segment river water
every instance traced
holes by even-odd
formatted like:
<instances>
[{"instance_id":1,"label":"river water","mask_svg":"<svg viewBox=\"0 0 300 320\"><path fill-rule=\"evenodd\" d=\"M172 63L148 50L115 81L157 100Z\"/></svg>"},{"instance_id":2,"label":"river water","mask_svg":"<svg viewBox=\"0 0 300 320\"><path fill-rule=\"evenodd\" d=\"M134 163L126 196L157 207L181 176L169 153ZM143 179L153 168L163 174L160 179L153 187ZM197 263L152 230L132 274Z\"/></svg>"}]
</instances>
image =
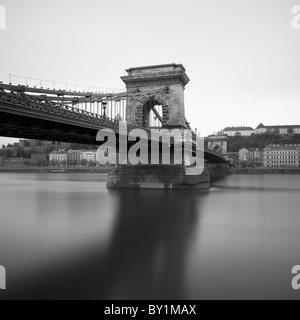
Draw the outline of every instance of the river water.
<instances>
[{"instance_id":1,"label":"river water","mask_svg":"<svg viewBox=\"0 0 300 320\"><path fill-rule=\"evenodd\" d=\"M294 291L291 286L292 276L291 272L293 265L300 265L300 175L234 175L215 182L211 191L107 191L105 182L106 176L96 174L30 174L0 173L0 264L6 268L7 291L0 290L0 299L210 299L300 299L300 291Z\"/></svg>"}]
</instances>

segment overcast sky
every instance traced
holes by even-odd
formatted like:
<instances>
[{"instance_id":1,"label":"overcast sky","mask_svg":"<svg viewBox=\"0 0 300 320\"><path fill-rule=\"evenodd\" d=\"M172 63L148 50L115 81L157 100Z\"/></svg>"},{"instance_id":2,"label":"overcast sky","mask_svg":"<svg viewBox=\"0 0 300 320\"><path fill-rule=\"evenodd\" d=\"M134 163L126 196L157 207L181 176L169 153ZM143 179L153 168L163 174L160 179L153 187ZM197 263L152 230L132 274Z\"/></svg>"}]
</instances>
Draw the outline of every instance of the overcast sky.
<instances>
[{"instance_id":1,"label":"overcast sky","mask_svg":"<svg viewBox=\"0 0 300 320\"><path fill-rule=\"evenodd\" d=\"M293 5L300 4L300 0L147 0L21 0L0 0L0 4L6 7L7 30L0 30L0 81L8 82L8 73L71 83L77 83L102 87L120 88L124 86L120 78L128 67L169 63L183 63L191 80L186 89L186 115L193 128L198 128L202 135L208 135L225 127L242 125L255 127L261 122L265 124L300 124L300 30L294 30L291 25ZM0 144L8 140L0 138Z\"/></svg>"}]
</instances>

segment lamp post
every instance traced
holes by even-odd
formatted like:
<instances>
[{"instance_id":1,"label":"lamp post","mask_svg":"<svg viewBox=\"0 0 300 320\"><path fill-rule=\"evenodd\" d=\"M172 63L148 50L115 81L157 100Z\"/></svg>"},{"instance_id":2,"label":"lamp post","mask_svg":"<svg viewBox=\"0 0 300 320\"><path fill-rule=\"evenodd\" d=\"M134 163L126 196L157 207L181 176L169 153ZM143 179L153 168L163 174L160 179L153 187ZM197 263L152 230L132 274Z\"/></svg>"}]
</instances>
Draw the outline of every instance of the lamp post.
<instances>
[{"instance_id":1,"label":"lamp post","mask_svg":"<svg viewBox=\"0 0 300 320\"><path fill-rule=\"evenodd\" d=\"M103 112L103 117L107 117L106 116L107 102L102 102Z\"/></svg>"}]
</instances>

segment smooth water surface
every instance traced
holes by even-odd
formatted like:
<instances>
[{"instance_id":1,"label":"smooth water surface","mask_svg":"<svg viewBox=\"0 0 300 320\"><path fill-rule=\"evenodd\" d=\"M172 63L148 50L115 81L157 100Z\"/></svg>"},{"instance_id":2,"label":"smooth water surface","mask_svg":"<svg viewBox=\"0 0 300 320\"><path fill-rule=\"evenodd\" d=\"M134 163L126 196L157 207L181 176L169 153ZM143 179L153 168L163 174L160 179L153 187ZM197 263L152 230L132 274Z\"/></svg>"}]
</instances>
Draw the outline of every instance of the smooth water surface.
<instances>
[{"instance_id":1,"label":"smooth water surface","mask_svg":"<svg viewBox=\"0 0 300 320\"><path fill-rule=\"evenodd\" d=\"M300 265L300 175L237 175L229 176L215 183L210 191L130 191L107 191L106 186L106 176L95 174L30 174L0 173L0 264L7 269L7 291L0 291L0 299L22 298L31 299L185 299L241 299L245 298L268 299L300 298L300 292L294 291L291 286L292 277L291 270L294 265Z\"/></svg>"}]
</instances>

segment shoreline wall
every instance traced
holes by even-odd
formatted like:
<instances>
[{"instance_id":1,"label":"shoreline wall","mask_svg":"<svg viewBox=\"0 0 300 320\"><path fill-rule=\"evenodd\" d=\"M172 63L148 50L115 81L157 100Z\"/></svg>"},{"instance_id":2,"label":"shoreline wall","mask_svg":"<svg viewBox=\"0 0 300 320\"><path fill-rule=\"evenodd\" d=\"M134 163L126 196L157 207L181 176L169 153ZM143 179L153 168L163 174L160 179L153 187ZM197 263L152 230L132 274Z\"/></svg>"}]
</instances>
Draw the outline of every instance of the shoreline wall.
<instances>
[{"instance_id":1,"label":"shoreline wall","mask_svg":"<svg viewBox=\"0 0 300 320\"><path fill-rule=\"evenodd\" d=\"M51 167L38 167L20 168L0 167L0 173L97 173L108 174L114 168L110 167L88 167L86 168L82 167L78 168L70 167L63 167L59 168Z\"/></svg>"},{"instance_id":2,"label":"shoreline wall","mask_svg":"<svg viewBox=\"0 0 300 320\"><path fill-rule=\"evenodd\" d=\"M235 174L300 174L300 168L231 168L232 173Z\"/></svg>"},{"instance_id":3,"label":"shoreline wall","mask_svg":"<svg viewBox=\"0 0 300 320\"><path fill-rule=\"evenodd\" d=\"M40 167L18 168L4 167L0 167L0 173L51 173L51 171L63 171L63 173L99 173L108 174L115 168L111 167L105 167L81 167L77 168L71 167L62 168L48 167ZM300 167L298 168L209 168L211 176L222 174L300 174Z\"/></svg>"}]
</instances>

